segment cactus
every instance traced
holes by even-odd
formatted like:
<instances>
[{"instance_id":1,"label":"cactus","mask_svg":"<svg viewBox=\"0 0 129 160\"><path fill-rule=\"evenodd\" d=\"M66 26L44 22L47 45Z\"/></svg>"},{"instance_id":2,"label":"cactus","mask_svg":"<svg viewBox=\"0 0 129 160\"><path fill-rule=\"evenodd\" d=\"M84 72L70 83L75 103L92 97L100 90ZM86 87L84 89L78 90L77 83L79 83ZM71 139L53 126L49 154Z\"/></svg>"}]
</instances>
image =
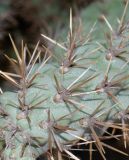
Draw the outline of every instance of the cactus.
<instances>
[{"instance_id":1,"label":"cactus","mask_svg":"<svg viewBox=\"0 0 129 160\"><path fill-rule=\"evenodd\" d=\"M96 2L92 4L86 9L82 10L81 15L82 20L83 18L83 25L87 24L86 25L85 30L86 33L89 32L89 28L96 22L97 24L95 28L95 34L92 36L98 40L102 40L106 37L104 37L104 33L108 32L108 28L103 22L103 17L101 16L105 15L105 16L109 22L110 22L112 26L116 28L116 27L118 24L117 20L121 15L123 9L124 11L124 0L118 0L116 4L116 2L115 0L111 1L112 0L105 0L104 3ZM126 18L128 21L129 16L128 12L127 11Z\"/></svg>"},{"instance_id":2,"label":"cactus","mask_svg":"<svg viewBox=\"0 0 129 160\"><path fill-rule=\"evenodd\" d=\"M1 118L0 125L0 139L6 143L1 154L1 158L4 160L33 160L43 153L48 153L48 159L53 159L53 148L56 148L58 155L58 159L62 159L62 153L67 154L71 159L79 160L79 158L72 154L71 149L76 144L80 145L83 144L89 145L90 159L92 159L92 144L95 144L103 159L106 160L105 153L105 147L109 148L124 155L128 156L127 154L103 142L102 140L108 138L120 138L114 135L115 130L118 129L122 131L125 147L127 146L128 132L128 126L127 122L128 118L129 94L129 75L128 54L129 50L128 43L128 37L129 33L128 28L128 23L124 23L124 19L128 4L127 2L124 12L117 29L115 30L104 16L103 17L110 30L110 35L107 40L104 41L106 45L100 43L95 41L89 41L89 34L86 39L81 34L80 28L73 28L72 21L72 14L70 14L70 30L68 36L68 41L65 46L57 42L42 34L42 36L54 43L63 50L64 54L59 58L47 48L43 60L42 58L38 42L32 54L30 54L28 47L22 43L20 52L17 48L11 36L10 37L16 55L16 59L14 59L7 57L14 68L15 72L11 73L0 71L1 76L10 82L14 87L9 90L4 88L1 90L0 101L0 114ZM26 56L31 55L29 62L26 62ZM111 133L107 130L109 127L113 130ZM104 136L105 133L109 136Z\"/></svg>"}]
</instances>

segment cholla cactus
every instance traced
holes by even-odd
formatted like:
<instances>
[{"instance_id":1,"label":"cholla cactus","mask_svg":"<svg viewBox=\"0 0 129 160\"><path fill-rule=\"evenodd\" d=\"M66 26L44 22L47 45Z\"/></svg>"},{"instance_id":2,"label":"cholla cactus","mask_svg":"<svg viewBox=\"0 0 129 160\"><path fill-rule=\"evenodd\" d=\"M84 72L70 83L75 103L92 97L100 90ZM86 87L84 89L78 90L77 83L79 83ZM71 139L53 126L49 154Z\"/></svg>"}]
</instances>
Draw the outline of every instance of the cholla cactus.
<instances>
[{"instance_id":1,"label":"cholla cactus","mask_svg":"<svg viewBox=\"0 0 129 160\"><path fill-rule=\"evenodd\" d=\"M47 48L43 61L40 57L41 51L37 44L34 51L31 55L27 46L22 43L21 51L19 53L10 35L10 37L16 54L16 60L9 58L16 72L12 73L4 72L0 71L0 75L16 87L10 91L1 91L0 100L0 113L1 117L0 126L0 137L5 143L5 147L3 150L1 157L5 160L34 160L42 153L49 152L48 157L53 160L53 148L56 148L58 155L58 159L62 159L62 153L66 153L71 159L80 160L70 152L71 148L76 144L81 145L80 141L89 146L90 160L92 159L92 144L95 144L103 159L106 160L105 153L105 147L109 148L126 156L127 154L119 150L104 143L101 139L112 138L117 138L113 134L116 129L120 129L123 134L125 148L127 146L128 130L128 125L125 121L128 119L129 93L129 68L128 64L129 60L128 55L129 50L128 43L128 23L124 24L124 18L128 3L128 1L121 19L117 30L115 31L105 17L103 17L110 29L109 45L106 48L99 43L89 41L89 33L86 40L80 34L80 28L74 30L72 26L72 17L70 13L70 30L68 38L68 42L65 46L51 39L44 35L41 35L64 50L63 60L56 62L54 58L58 58ZM106 129L112 128L114 132L110 133ZM26 57L31 56L27 65L26 61ZM105 138L104 133L108 134Z\"/></svg>"}]
</instances>

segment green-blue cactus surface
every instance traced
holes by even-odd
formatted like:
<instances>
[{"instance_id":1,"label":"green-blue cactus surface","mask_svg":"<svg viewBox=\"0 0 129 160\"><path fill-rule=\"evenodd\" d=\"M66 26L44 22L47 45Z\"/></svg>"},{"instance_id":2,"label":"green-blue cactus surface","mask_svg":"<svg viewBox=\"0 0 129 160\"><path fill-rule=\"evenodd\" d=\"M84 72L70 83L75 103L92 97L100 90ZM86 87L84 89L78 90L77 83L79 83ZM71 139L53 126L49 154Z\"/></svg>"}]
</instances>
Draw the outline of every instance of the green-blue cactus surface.
<instances>
[{"instance_id":1,"label":"green-blue cactus surface","mask_svg":"<svg viewBox=\"0 0 129 160\"><path fill-rule=\"evenodd\" d=\"M0 123L0 139L5 141L5 147L1 156L5 160L35 160L40 154L49 151L52 156L52 148L57 148L59 153L65 152L74 159L78 159L69 151L71 147L81 141L87 144L95 143L95 144L104 160L106 159L104 154L105 152L104 147L111 148L100 140L105 132L110 138L113 137L113 133L110 133L106 130L109 128L122 130L125 146L126 148L126 143L128 128L126 121L128 118L129 94L129 54L128 37L129 35L128 28L128 23L123 23L123 19L121 18L117 29L111 28L109 26L109 34L103 44L96 41L90 41L89 36L86 38L81 36L78 27L72 30L70 25L70 30L66 46L56 43L62 50L62 54L61 56L46 49L46 53L43 60L40 58L41 52L37 44L28 64L26 64L26 56L29 52L27 46L22 44L21 51L18 51L10 35L10 37L17 57L17 60L10 59L15 69L15 73L4 72L0 71L1 76L8 80L11 84L15 86L14 90L1 92L0 99L0 114L1 118ZM112 147L111 149L126 155L128 154L125 153ZM55 41L48 38L51 41L55 43ZM105 16L104 20L107 20Z\"/></svg>"}]
</instances>

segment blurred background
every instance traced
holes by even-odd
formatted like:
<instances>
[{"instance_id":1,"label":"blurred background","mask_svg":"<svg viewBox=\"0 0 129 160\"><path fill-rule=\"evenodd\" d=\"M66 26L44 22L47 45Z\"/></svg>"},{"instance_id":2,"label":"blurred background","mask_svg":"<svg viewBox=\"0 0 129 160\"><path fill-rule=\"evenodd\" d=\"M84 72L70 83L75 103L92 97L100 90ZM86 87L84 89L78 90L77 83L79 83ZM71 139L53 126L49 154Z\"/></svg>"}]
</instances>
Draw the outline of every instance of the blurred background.
<instances>
[{"instance_id":1,"label":"blurred background","mask_svg":"<svg viewBox=\"0 0 129 160\"><path fill-rule=\"evenodd\" d=\"M79 16L80 12L82 9L87 7L96 0L0 0L0 50L9 54L10 46L10 42L8 34L10 33L17 44L20 44L22 39L26 43L32 47L37 41L41 39L41 33L43 33L52 37L58 37L59 31L60 30L67 25L68 25L69 17L69 11L71 7L73 11L73 16ZM42 43L45 44L45 42L43 42L43 37L42 39ZM101 1L102 3L102 0L98 0Z\"/></svg>"},{"instance_id":2,"label":"blurred background","mask_svg":"<svg viewBox=\"0 0 129 160\"><path fill-rule=\"evenodd\" d=\"M87 33L97 19L102 22L101 14L107 15L113 15L109 18L118 18L114 16L116 15L119 17L123 9L121 3L125 4L126 0L0 0L0 51L4 53L12 55L10 51L10 47L11 45L8 34L10 33L18 47L23 39L25 44L26 42L31 49L36 44L39 39L44 46L46 43L41 36L41 32L42 33L48 36L57 40L61 37L61 34L65 34L69 24L69 18L70 8L72 8L73 16L76 22L78 21L77 18L78 17L82 19L84 23L84 27ZM100 35L100 30L98 34Z\"/></svg>"}]
</instances>

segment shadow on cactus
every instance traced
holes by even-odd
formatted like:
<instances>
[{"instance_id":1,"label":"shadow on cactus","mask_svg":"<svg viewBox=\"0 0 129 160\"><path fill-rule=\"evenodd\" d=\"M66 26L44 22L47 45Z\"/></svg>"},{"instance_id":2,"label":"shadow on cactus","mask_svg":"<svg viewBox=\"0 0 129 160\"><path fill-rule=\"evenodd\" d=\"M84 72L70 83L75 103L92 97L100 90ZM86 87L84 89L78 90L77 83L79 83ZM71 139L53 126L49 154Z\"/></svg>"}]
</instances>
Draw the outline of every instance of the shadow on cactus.
<instances>
[{"instance_id":1,"label":"shadow on cactus","mask_svg":"<svg viewBox=\"0 0 129 160\"><path fill-rule=\"evenodd\" d=\"M61 48L66 54L62 54L62 59L61 62L57 56L55 61L55 55L47 47L43 60L41 57L42 53L39 47L39 42L31 55L27 46L22 42L21 47L21 51L18 51L10 35L10 38L16 55L16 59L8 58L14 68L14 72L11 73L0 71L0 75L16 87L11 90L1 90L0 101L0 111L1 119L0 124L1 128L0 133L1 140L5 141L5 146L1 154L2 159L6 160L13 159L28 160L33 160L43 153L46 153L46 157L51 160L55 159L53 151L56 150L57 154L57 159L63 159L64 155L69 158L76 160L80 159L71 152L73 146L89 145L89 150L90 160L92 160L92 152L95 152L92 146L94 143L102 158L106 160L105 151L105 147L127 156L129 155L116 148L105 143L103 140L112 138L118 140L123 136L125 148L127 146L128 132L129 131L127 122L128 118L129 94L129 76L128 53L128 35L127 24L123 23L125 14L122 16L117 32L114 31L105 17L104 19L111 30L110 35L110 45L105 41L106 47L95 41L90 41L91 31L88 35L86 39L82 38L79 31L80 28L74 30L72 24L72 14L70 14L70 30L66 47L44 35L41 35ZM117 129L121 130L123 134L116 135L114 134ZM26 64L26 57L30 56L30 60ZM108 132L108 128L112 128L112 132ZM128 2L127 4L124 13L126 12Z\"/></svg>"}]
</instances>

